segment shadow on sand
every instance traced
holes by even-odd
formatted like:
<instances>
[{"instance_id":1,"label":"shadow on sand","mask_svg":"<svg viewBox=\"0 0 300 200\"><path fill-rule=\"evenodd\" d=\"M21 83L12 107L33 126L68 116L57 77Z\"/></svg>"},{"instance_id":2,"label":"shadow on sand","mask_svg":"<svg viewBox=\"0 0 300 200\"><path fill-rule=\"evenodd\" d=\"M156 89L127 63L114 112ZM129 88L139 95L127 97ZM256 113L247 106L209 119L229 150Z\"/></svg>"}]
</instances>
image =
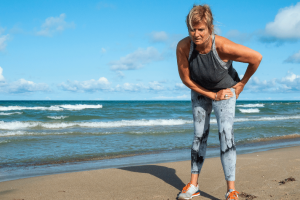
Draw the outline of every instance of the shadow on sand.
<instances>
[{"instance_id":1,"label":"shadow on sand","mask_svg":"<svg viewBox=\"0 0 300 200\"><path fill-rule=\"evenodd\" d=\"M186 185L181 180L176 174L176 170L175 169L162 166L152 165L144 165L140 166L136 166L120 168L119 169L125 170L133 172L142 173L147 173L152 175L162 180L168 184L174 187L180 191L182 190L182 188ZM212 200L217 200L219 199L206 193L200 190L202 196Z\"/></svg>"}]
</instances>

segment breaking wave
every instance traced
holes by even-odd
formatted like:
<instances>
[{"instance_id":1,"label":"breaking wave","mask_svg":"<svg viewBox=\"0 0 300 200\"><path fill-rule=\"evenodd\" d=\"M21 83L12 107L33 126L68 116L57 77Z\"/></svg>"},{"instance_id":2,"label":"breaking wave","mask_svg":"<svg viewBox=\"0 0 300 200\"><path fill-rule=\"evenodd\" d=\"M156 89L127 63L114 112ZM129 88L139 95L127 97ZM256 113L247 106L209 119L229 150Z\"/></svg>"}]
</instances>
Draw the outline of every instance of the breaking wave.
<instances>
[{"instance_id":1,"label":"breaking wave","mask_svg":"<svg viewBox=\"0 0 300 200\"><path fill-rule=\"evenodd\" d=\"M240 112L245 113L258 113L261 111L257 108L253 108L255 109L240 109L239 108Z\"/></svg>"},{"instance_id":2,"label":"breaking wave","mask_svg":"<svg viewBox=\"0 0 300 200\"><path fill-rule=\"evenodd\" d=\"M102 105L87 105L83 104L71 105L65 104L67 105L55 105L48 107L44 107L40 106L34 107L16 106L0 106L0 111L4 111L19 110L42 110L55 111L72 110L76 110L91 109L95 109L102 108Z\"/></svg>"},{"instance_id":3,"label":"breaking wave","mask_svg":"<svg viewBox=\"0 0 300 200\"><path fill-rule=\"evenodd\" d=\"M59 123L47 122L23 122L19 121L9 122L0 121L0 130L13 130L33 128L48 129L59 129L76 127L91 128L115 128L122 127L145 126L168 126L177 125L190 124L194 122L192 120L174 119L163 119L147 120L141 119L143 120L123 120L119 121L97 122L63 122ZM280 116L270 117L248 118L237 118L234 120L235 122L254 121L272 121L281 120L296 119L300 119L300 115L296 115L294 116ZM211 119L209 123L213 124L217 123L217 119Z\"/></svg>"},{"instance_id":4,"label":"breaking wave","mask_svg":"<svg viewBox=\"0 0 300 200\"><path fill-rule=\"evenodd\" d=\"M10 113L0 112L0 115L11 115L18 114L22 114L24 112L14 112Z\"/></svg>"},{"instance_id":5,"label":"breaking wave","mask_svg":"<svg viewBox=\"0 0 300 200\"><path fill-rule=\"evenodd\" d=\"M64 119L69 117L67 116L47 116L47 118L54 119Z\"/></svg>"},{"instance_id":6,"label":"breaking wave","mask_svg":"<svg viewBox=\"0 0 300 200\"><path fill-rule=\"evenodd\" d=\"M264 104L244 104L242 105L236 105L236 107L264 107Z\"/></svg>"}]
</instances>

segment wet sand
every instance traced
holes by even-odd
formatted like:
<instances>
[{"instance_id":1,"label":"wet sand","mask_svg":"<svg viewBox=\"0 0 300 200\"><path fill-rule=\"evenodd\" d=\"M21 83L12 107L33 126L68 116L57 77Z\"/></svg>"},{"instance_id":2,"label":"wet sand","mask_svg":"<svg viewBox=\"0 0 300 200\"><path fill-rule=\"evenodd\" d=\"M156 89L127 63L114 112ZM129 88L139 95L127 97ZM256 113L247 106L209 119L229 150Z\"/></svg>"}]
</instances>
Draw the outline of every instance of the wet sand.
<instances>
[{"instance_id":1,"label":"wet sand","mask_svg":"<svg viewBox=\"0 0 300 200\"><path fill-rule=\"evenodd\" d=\"M190 161L183 161L181 162L176 162L128 167L115 169L108 169L58 174L8 181L0 183L0 199L3 200L71 200L92 199L122 200L145 199L159 199L166 200L176 199L177 194L189 180L190 176ZM247 154L237 155L236 190L244 194L239 199L288 199L295 200L300 199L300 146ZM193 200L216 199L225 199L226 186L220 158L210 158L205 161L199 180L199 185L201 192L201 196L193 198Z\"/></svg>"}]
</instances>

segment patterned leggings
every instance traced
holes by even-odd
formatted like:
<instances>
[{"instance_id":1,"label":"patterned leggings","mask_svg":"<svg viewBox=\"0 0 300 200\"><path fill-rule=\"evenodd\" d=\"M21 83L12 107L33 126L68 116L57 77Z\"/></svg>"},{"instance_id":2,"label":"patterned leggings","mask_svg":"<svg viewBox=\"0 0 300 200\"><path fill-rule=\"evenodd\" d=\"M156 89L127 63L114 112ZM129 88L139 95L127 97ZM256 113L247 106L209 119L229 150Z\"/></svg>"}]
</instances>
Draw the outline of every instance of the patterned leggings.
<instances>
[{"instance_id":1,"label":"patterned leggings","mask_svg":"<svg viewBox=\"0 0 300 200\"><path fill-rule=\"evenodd\" d=\"M209 133L210 123L210 115L213 107L217 121L219 133L220 147L220 155L224 173L227 181L235 181L236 154L236 149L234 140L233 127L234 120L235 114L235 110L236 98L234 89L230 88L234 95L230 99L218 101L214 101L198 93L191 91L191 96L193 113L194 127L194 137L191 152L191 170L192 174L199 174L201 170L205 157L206 153L207 141Z\"/></svg>"}]
</instances>

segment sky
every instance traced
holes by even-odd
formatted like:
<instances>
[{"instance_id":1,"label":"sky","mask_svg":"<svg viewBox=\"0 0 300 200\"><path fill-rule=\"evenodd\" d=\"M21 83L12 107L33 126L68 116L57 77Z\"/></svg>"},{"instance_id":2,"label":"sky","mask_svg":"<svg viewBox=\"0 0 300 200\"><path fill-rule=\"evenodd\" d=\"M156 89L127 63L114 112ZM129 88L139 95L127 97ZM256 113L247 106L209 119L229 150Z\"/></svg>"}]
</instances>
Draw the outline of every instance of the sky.
<instances>
[{"instance_id":1,"label":"sky","mask_svg":"<svg viewBox=\"0 0 300 200\"><path fill-rule=\"evenodd\" d=\"M178 74L176 58L176 46L179 41L188 35L185 19L193 4L208 4L211 8L213 15L216 34L220 35L240 44L244 45L261 53L263 59L257 71L251 78L240 95L238 100L300 100L300 2L289 0L253 0L249 1L231 0L227 1L219 0L204 1L186 0L154 0L150 1L124 0L99 1L59 0L8 0L0 0L0 100L190 100L190 89L183 85ZM233 62L233 66L242 77L248 67L245 63Z\"/></svg>"}]
</instances>

